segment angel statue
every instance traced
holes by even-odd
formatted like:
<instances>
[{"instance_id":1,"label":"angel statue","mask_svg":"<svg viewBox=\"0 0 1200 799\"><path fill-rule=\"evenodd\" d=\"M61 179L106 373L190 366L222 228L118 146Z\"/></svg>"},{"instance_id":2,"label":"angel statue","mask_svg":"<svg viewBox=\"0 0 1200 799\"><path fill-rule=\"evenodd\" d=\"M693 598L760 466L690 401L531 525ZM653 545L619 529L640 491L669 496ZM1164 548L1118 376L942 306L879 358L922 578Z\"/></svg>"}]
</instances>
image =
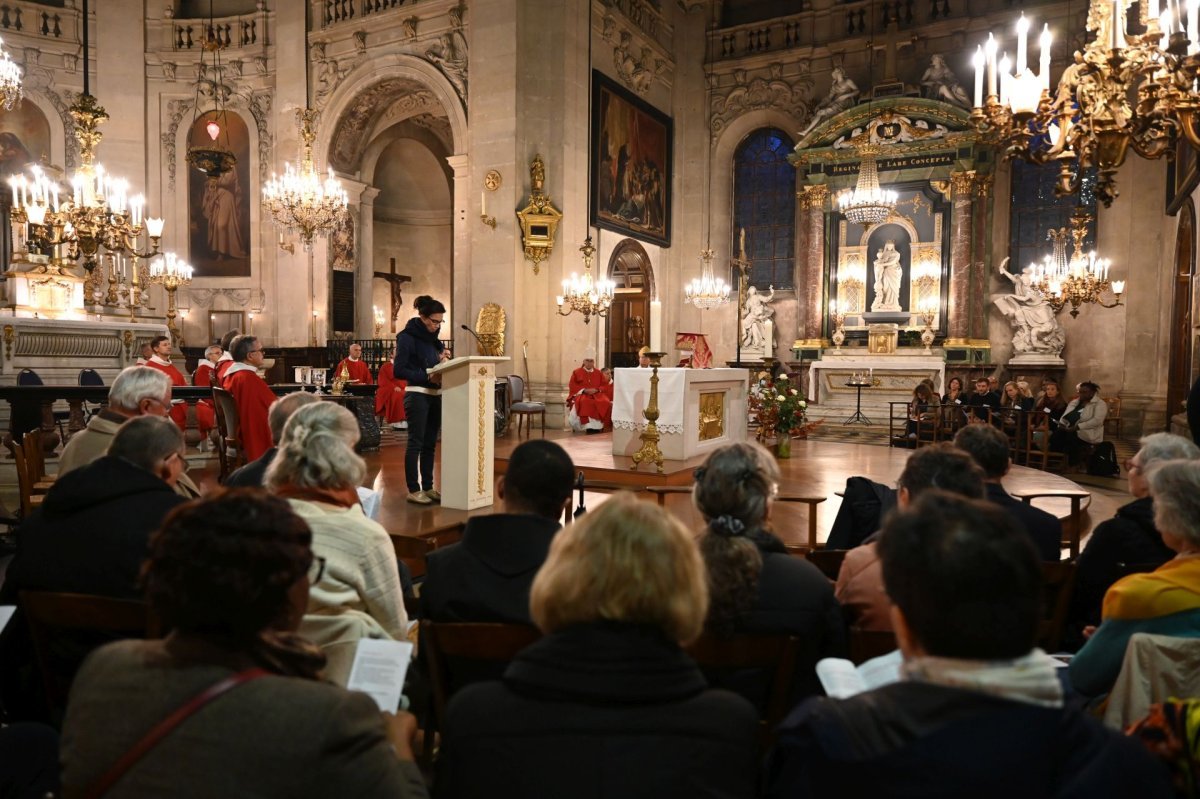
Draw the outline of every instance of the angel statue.
<instances>
[{"instance_id":1,"label":"angel statue","mask_svg":"<svg viewBox=\"0 0 1200 799\"><path fill-rule=\"evenodd\" d=\"M801 141L821 124L853 106L857 101L859 94L859 87L849 78L841 67L834 67L831 72L831 86L825 99L816 109L807 127L798 134Z\"/></svg>"},{"instance_id":2,"label":"angel statue","mask_svg":"<svg viewBox=\"0 0 1200 799\"><path fill-rule=\"evenodd\" d=\"M773 285L767 295L760 294L754 286L749 286L746 294L742 324L742 346L747 349L758 350L767 348L768 321L774 312L769 304L774 298Z\"/></svg>"},{"instance_id":3,"label":"angel statue","mask_svg":"<svg viewBox=\"0 0 1200 799\"><path fill-rule=\"evenodd\" d=\"M1013 342L1014 352L1018 354L1033 354L1059 356L1065 344L1065 332L1056 317L1054 309L1047 303L1043 295L1033 287L1032 266L1026 268L1018 275L1014 275L1007 270L1009 259L1005 258L997 271L1001 276L1013 283L1014 293L996 296L993 302L1014 329Z\"/></svg>"},{"instance_id":4,"label":"angel statue","mask_svg":"<svg viewBox=\"0 0 1200 799\"><path fill-rule=\"evenodd\" d=\"M949 103L967 109L971 108L971 102L966 91L959 82L954 72L948 67L943 56L935 53L931 58L931 63L922 77L921 82L927 98Z\"/></svg>"}]
</instances>

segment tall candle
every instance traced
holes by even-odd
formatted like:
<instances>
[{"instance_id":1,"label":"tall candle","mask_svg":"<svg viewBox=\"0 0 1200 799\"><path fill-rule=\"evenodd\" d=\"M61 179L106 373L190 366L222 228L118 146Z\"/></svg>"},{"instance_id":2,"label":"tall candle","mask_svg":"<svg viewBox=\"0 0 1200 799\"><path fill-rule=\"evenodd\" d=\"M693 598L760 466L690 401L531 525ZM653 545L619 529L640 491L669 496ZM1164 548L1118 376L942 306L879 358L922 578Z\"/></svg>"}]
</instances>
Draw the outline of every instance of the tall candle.
<instances>
[{"instance_id":1,"label":"tall candle","mask_svg":"<svg viewBox=\"0 0 1200 799\"><path fill-rule=\"evenodd\" d=\"M650 304L650 346L652 351L657 352L662 352L662 309L661 302L657 300L653 300Z\"/></svg>"},{"instance_id":2,"label":"tall candle","mask_svg":"<svg viewBox=\"0 0 1200 799\"><path fill-rule=\"evenodd\" d=\"M1120 49L1124 47L1124 39L1125 11L1122 0L1114 0L1113 21L1113 49Z\"/></svg>"},{"instance_id":3,"label":"tall candle","mask_svg":"<svg viewBox=\"0 0 1200 799\"><path fill-rule=\"evenodd\" d=\"M996 73L996 56L997 44L992 34L989 33L988 39L985 45L985 51L987 71L987 91L989 97L997 94Z\"/></svg>"},{"instance_id":4,"label":"tall candle","mask_svg":"<svg viewBox=\"0 0 1200 799\"><path fill-rule=\"evenodd\" d=\"M1200 51L1200 19L1200 0L1188 0L1187 7L1187 34L1189 39L1188 54L1194 54Z\"/></svg>"},{"instance_id":5,"label":"tall candle","mask_svg":"<svg viewBox=\"0 0 1200 799\"><path fill-rule=\"evenodd\" d=\"M1040 69L1039 77L1041 78L1043 88L1049 91L1050 83L1050 67L1052 36L1046 23L1041 34L1039 43Z\"/></svg>"},{"instance_id":6,"label":"tall candle","mask_svg":"<svg viewBox=\"0 0 1200 799\"><path fill-rule=\"evenodd\" d=\"M973 59L973 63L975 70L974 97L974 107L982 107L983 103L984 56L982 47L977 45L977 49Z\"/></svg>"},{"instance_id":7,"label":"tall candle","mask_svg":"<svg viewBox=\"0 0 1200 799\"><path fill-rule=\"evenodd\" d=\"M1027 57L1027 36L1030 24L1023 12L1016 25L1018 36L1016 62L1015 68L1018 75L1022 74L1025 70Z\"/></svg>"},{"instance_id":8,"label":"tall candle","mask_svg":"<svg viewBox=\"0 0 1200 799\"><path fill-rule=\"evenodd\" d=\"M1148 19L1157 20L1159 16L1159 4L1158 0L1148 0L1147 5L1147 15Z\"/></svg>"},{"instance_id":9,"label":"tall candle","mask_svg":"<svg viewBox=\"0 0 1200 799\"><path fill-rule=\"evenodd\" d=\"M481 190L481 215L486 216L486 189Z\"/></svg>"}]
</instances>

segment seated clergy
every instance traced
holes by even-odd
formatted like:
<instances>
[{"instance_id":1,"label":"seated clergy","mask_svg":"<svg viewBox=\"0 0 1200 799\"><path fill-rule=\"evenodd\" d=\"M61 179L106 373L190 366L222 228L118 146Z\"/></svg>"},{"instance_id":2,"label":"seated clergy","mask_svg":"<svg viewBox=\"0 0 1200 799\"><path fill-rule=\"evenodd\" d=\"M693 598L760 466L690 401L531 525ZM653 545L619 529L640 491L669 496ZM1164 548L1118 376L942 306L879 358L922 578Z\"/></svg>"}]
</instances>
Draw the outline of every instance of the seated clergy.
<instances>
[{"instance_id":1,"label":"seated clergy","mask_svg":"<svg viewBox=\"0 0 1200 799\"><path fill-rule=\"evenodd\" d=\"M264 362L263 345L259 339L251 335L245 335L235 339L231 345L234 362L226 371L223 380L224 388L232 394L237 406L240 426L239 431L243 453L248 462L259 459L272 445L271 433L268 421L268 411L277 398L257 372Z\"/></svg>"},{"instance_id":2,"label":"seated clergy","mask_svg":"<svg viewBox=\"0 0 1200 799\"><path fill-rule=\"evenodd\" d=\"M504 512L469 518L460 543L433 551L427 557L427 570L421 593L423 615L435 622L496 622L530 624L529 598L531 585L546 556L565 512L569 512L574 475L572 460L560 446L547 440L528 440L512 451L506 473L498 480L496 494L504 502Z\"/></svg>"},{"instance_id":3,"label":"seated clergy","mask_svg":"<svg viewBox=\"0 0 1200 799\"><path fill-rule=\"evenodd\" d=\"M584 358L581 366L573 371L570 378L568 404L570 408L568 420L574 431L600 432L611 425L612 403L605 391L608 381L601 371L596 368L594 348L589 347L585 352Z\"/></svg>"},{"instance_id":4,"label":"seated clergy","mask_svg":"<svg viewBox=\"0 0 1200 799\"><path fill-rule=\"evenodd\" d=\"M223 380L227 371L235 362L232 352L233 341L241 335L237 328L226 332L222 337L219 343L222 351L217 360L215 369L218 382Z\"/></svg>"},{"instance_id":5,"label":"seated clergy","mask_svg":"<svg viewBox=\"0 0 1200 799\"><path fill-rule=\"evenodd\" d=\"M406 382L395 377L394 368L395 351L394 347L385 362L381 364L377 376L377 386L375 405L375 412L377 416L382 416L386 423L390 424L393 429L407 429L407 424L404 406Z\"/></svg>"},{"instance_id":6,"label":"seated clergy","mask_svg":"<svg viewBox=\"0 0 1200 799\"><path fill-rule=\"evenodd\" d=\"M227 487L262 487L265 482L265 476L267 469L277 453L277 445L281 439L284 426L292 414L303 406L320 401L317 395L303 391L298 391L284 396L276 400L271 406L268 413L268 423L274 445L257 459L244 465L231 473L223 484Z\"/></svg>"},{"instance_id":7,"label":"seated clergy","mask_svg":"<svg viewBox=\"0 0 1200 799\"><path fill-rule=\"evenodd\" d=\"M350 343L348 356L340 361L333 373L335 379L345 373L351 382L360 385L369 385L373 383L370 369L362 359L362 346L357 343Z\"/></svg>"},{"instance_id":8,"label":"seated clergy","mask_svg":"<svg viewBox=\"0 0 1200 799\"><path fill-rule=\"evenodd\" d=\"M116 433L127 420L141 416L167 416L171 408L171 381L163 372L147 367L134 366L124 369L110 385L107 406L89 420L86 428L71 437L60 456L58 475L60 477L103 456L108 450ZM200 495L199 489L184 471L174 484L174 491L189 500Z\"/></svg>"},{"instance_id":9,"label":"seated clergy","mask_svg":"<svg viewBox=\"0 0 1200 799\"><path fill-rule=\"evenodd\" d=\"M890 516L878 542L892 620L903 659L899 681L845 699L813 698L798 707L780 726L778 740L768 760L766 797L960 797L1173 796L1166 770L1138 744L1067 705L1054 661L1034 647L1043 594L1037 552L1009 515L993 505L933 490L920 497L908 510Z\"/></svg>"},{"instance_id":10,"label":"seated clergy","mask_svg":"<svg viewBox=\"0 0 1200 799\"><path fill-rule=\"evenodd\" d=\"M158 370L167 375L173 386L187 386L187 380L177 367L171 362L171 341L169 337L160 335L151 340L152 355L144 365ZM215 425L215 413L212 406L198 403L196 407L196 417L201 439L205 440ZM187 402L173 401L170 416L181 429L186 431L187 421Z\"/></svg>"}]
</instances>

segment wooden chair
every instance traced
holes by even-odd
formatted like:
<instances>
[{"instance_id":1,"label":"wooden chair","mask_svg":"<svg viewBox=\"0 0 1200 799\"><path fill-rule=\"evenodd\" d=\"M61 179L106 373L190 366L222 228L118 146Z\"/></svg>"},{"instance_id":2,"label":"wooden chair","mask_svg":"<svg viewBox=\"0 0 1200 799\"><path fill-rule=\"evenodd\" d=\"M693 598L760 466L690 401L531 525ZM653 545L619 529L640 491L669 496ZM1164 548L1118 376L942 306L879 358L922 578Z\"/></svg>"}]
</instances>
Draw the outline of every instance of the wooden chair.
<instances>
[{"instance_id":1,"label":"wooden chair","mask_svg":"<svg viewBox=\"0 0 1200 799\"><path fill-rule=\"evenodd\" d=\"M804 553L804 557L811 562L827 577L832 581L836 581L843 562L849 550L841 549L810 549Z\"/></svg>"},{"instance_id":2,"label":"wooden chair","mask_svg":"<svg viewBox=\"0 0 1200 799\"><path fill-rule=\"evenodd\" d=\"M705 633L685 649L707 675L762 669L771 675L767 699L760 718L759 744L765 753L770 744L776 728L792 708L791 696L801 642L796 636L787 634L767 635L745 634L722 638ZM709 681L720 685L719 677Z\"/></svg>"},{"instance_id":3,"label":"wooden chair","mask_svg":"<svg viewBox=\"0 0 1200 799\"><path fill-rule=\"evenodd\" d=\"M40 429L36 429L24 434L22 441L22 447L25 457L26 468L28 472L31 486L31 490L34 495L45 494L55 482L55 476L47 475L45 465L45 453L42 447L42 433Z\"/></svg>"},{"instance_id":4,"label":"wooden chair","mask_svg":"<svg viewBox=\"0 0 1200 799\"><path fill-rule=\"evenodd\" d=\"M1122 401L1120 397L1108 397L1103 399L1107 406L1107 411L1104 423L1104 428L1105 438L1111 440L1113 439L1120 440L1122 426L1121 411Z\"/></svg>"},{"instance_id":5,"label":"wooden chair","mask_svg":"<svg viewBox=\"0 0 1200 799\"><path fill-rule=\"evenodd\" d=\"M1073 591L1076 568L1075 561L1042 562L1044 593L1044 611L1038 626L1038 645L1047 652L1055 652L1061 647L1062 637Z\"/></svg>"},{"instance_id":6,"label":"wooden chair","mask_svg":"<svg viewBox=\"0 0 1200 799\"><path fill-rule=\"evenodd\" d=\"M873 658L888 654L896 650L898 646L895 634L890 631L877 631L851 627L848 632L849 659L857 665Z\"/></svg>"},{"instance_id":7,"label":"wooden chair","mask_svg":"<svg viewBox=\"0 0 1200 799\"><path fill-rule=\"evenodd\" d=\"M25 455L23 446L10 439L6 443L13 457L18 486L19 506L19 515L21 519L27 518L35 508L40 506L46 495L33 493L33 483Z\"/></svg>"},{"instance_id":8,"label":"wooden chair","mask_svg":"<svg viewBox=\"0 0 1200 799\"><path fill-rule=\"evenodd\" d=\"M1091 497L1090 492L1084 491L1050 489L1039 491L1013 492L1013 496L1031 505L1033 500L1041 498L1070 499L1071 509L1067 520L1063 525L1063 539L1060 543L1062 548L1068 548L1070 553L1069 560L1078 559L1082 529L1082 501Z\"/></svg>"},{"instance_id":9,"label":"wooden chair","mask_svg":"<svg viewBox=\"0 0 1200 799\"><path fill-rule=\"evenodd\" d=\"M436 549L454 544L461 540L465 523L457 522L435 530L413 534L389 533L397 559L404 561L414 579L425 576L426 570L426 556Z\"/></svg>"},{"instance_id":10,"label":"wooden chair","mask_svg":"<svg viewBox=\"0 0 1200 799\"><path fill-rule=\"evenodd\" d=\"M114 637L151 638L160 636L160 626L144 602L78 594L31 591L21 591L19 595L21 611L27 623L44 686L49 707L53 710L65 709L71 679L79 664L64 663L57 642L73 634L93 632ZM79 649L79 641L73 641ZM64 665L74 667L65 670Z\"/></svg>"},{"instance_id":11,"label":"wooden chair","mask_svg":"<svg viewBox=\"0 0 1200 799\"><path fill-rule=\"evenodd\" d=\"M240 423L238 411L233 395L223 388L213 385L212 390L217 428L219 432L218 456L220 467L219 482L223 482L228 475L245 463L245 457L240 441ZM234 455L228 454L231 449Z\"/></svg>"},{"instance_id":12,"label":"wooden chair","mask_svg":"<svg viewBox=\"0 0 1200 799\"><path fill-rule=\"evenodd\" d=\"M508 375L508 403L509 413L516 417L518 426L517 432L520 437L523 422L525 426L525 434L529 435L532 428L532 416L539 416L543 435L545 431L545 420L546 406L544 402L528 401L524 399L525 381L520 375ZM525 417L529 417L529 421L524 423Z\"/></svg>"},{"instance_id":13,"label":"wooden chair","mask_svg":"<svg viewBox=\"0 0 1200 799\"><path fill-rule=\"evenodd\" d=\"M1026 438L1025 443L1026 465L1048 471L1052 461L1065 462L1065 454L1050 450L1051 427L1049 414L1041 410L1030 412L1025 433Z\"/></svg>"}]
</instances>

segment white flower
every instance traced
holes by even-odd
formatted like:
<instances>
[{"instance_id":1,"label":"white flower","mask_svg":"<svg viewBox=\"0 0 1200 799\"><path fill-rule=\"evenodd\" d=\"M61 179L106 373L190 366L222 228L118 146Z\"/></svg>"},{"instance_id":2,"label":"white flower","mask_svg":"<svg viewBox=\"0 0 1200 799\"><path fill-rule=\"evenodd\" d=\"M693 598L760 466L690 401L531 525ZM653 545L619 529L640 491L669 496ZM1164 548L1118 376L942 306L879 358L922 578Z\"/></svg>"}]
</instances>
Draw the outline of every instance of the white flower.
<instances>
[{"instance_id":1,"label":"white flower","mask_svg":"<svg viewBox=\"0 0 1200 799\"><path fill-rule=\"evenodd\" d=\"M806 409L807 405L806 401L802 400L799 403L799 407L802 409Z\"/></svg>"},{"instance_id":2,"label":"white flower","mask_svg":"<svg viewBox=\"0 0 1200 799\"><path fill-rule=\"evenodd\" d=\"M776 397L777 401L781 402L785 401L785 399L784 395L780 394L779 393Z\"/></svg>"},{"instance_id":3,"label":"white flower","mask_svg":"<svg viewBox=\"0 0 1200 799\"><path fill-rule=\"evenodd\" d=\"M789 392L792 396L794 396L798 395L798 391L795 389L790 389Z\"/></svg>"}]
</instances>

